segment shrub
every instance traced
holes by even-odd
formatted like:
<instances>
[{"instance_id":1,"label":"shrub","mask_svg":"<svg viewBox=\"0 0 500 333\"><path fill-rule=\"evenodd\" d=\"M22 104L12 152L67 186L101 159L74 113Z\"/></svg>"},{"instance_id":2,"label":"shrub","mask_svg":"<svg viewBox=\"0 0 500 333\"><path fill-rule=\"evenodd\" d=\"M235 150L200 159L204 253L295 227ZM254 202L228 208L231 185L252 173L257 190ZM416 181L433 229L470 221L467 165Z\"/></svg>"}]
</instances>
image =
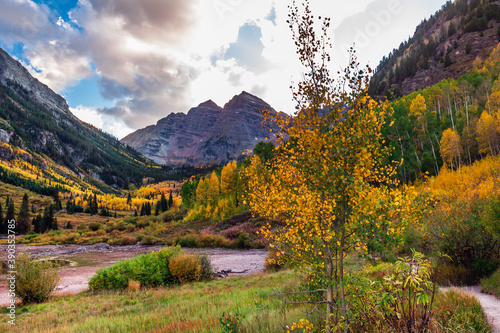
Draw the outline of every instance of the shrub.
<instances>
[{"instance_id":1,"label":"shrub","mask_svg":"<svg viewBox=\"0 0 500 333\"><path fill-rule=\"evenodd\" d=\"M90 230L95 231L99 230L101 228L101 224L97 222L91 222L88 227Z\"/></svg>"},{"instance_id":2,"label":"shrub","mask_svg":"<svg viewBox=\"0 0 500 333\"><path fill-rule=\"evenodd\" d=\"M128 288L126 288L130 291L134 291L136 292L140 290L140 282L135 280L129 280L128 283Z\"/></svg>"},{"instance_id":3,"label":"shrub","mask_svg":"<svg viewBox=\"0 0 500 333\"><path fill-rule=\"evenodd\" d=\"M157 252L152 252L140 255L132 259L120 261L111 266L99 269L89 282L89 287L91 290L112 289L123 289L127 288L129 279L137 281L144 287L152 287L172 284L174 281L169 268L169 262L171 258L177 255L181 252L180 247L166 247Z\"/></svg>"},{"instance_id":4,"label":"shrub","mask_svg":"<svg viewBox=\"0 0 500 333\"><path fill-rule=\"evenodd\" d=\"M171 259L169 265L168 265L172 275L176 281L182 284L188 282L199 281L201 277L201 265L200 258L190 254L181 254Z\"/></svg>"},{"instance_id":5,"label":"shrub","mask_svg":"<svg viewBox=\"0 0 500 333\"><path fill-rule=\"evenodd\" d=\"M135 230L135 226L132 224L127 224L126 228L127 232L133 232Z\"/></svg>"},{"instance_id":6,"label":"shrub","mask_svg":"<svg viewBox=\"0 0 500 333\"><path fill-rule=\"evenodd\" d=\"M201 234L196 237L196 247L203 248L208 248L219 247L224 243L225 239L224 237L219 235L205 234Z\"/></svg>"},{"instance_id":7,"label":"shrub","mask_svg":"<svg viewBox=\"0 0 500 333\"><path fill-rule=\"evenodd\" d=\"M347 277L350 281L346 283L355 287L357 292L351 296L352 316L351 328L353 332L427 332L431 319L436 285L431 280L431 266L429 261L425 260L422 254L415 252L412 258L400 260L390 267L383 279L377 276L375 280L368 279L364 276ZM383 266L375 268L374 272L379 271Z\"/></svg>"},{"instance_id":8,"label":"shrub","mask_svg":"<svg viewBox=\"0 0 500 333\"><path fill-rule=\"evenodd\" d=\"M120 231L123 231L127 229L127 224L123 221L121 221L115 224L115 228Z\"/></svg>"},{"instance_id":9,"label":"shrub","mask_svg":"<svg viewBox=\"0 0 500 333\"><path fill-rule=\"evenodd\" d=\"M121 240L121 245L134 245L138 242L137 241L135 237L127 236L123 236Z\"/></svg>"},{"instance_id":10,"label":"shrub","mask_svg":"<svg viewBox=\"0 0 500 333\"><path fill-rule=\"evenodd\" d=\"M500 269L498 269L493 275L488 278L485 278L481 280L481 291L487 293L494 295L499 298L500 298Z\"/></svg>"},{"instance_id":11,"label":"shrub","mask_svg":"<svg viewBox=\"0 0 500 333\"><path fill-rule=\"evenodd\" d=\"M451 263L446 262L442 262L437 266L436 271L435 281L440 285L447 286L457 286L466 284L470 279L469 275L471 275L469 271L465 266L461 265L454 265Z\"/></svg>"},{"instance_id":12,"label":"shrub","mask_svg":"<svg viewBox=\"0 0 500 333\"><path fill-rule=\"evenodd\" d=\"M424 222L429 232L429 241L432 245L433 249L449 256L452 260L453 265L458 267L462 266L466 268L468 272L459 283L464 284L477 284L481 278L491 275L499 266L500 258L500 242L497 242L495 233L492 233L492 223L495 219L494 212L491 212L491 202L487 200L478 200L469 204L466 202L456 202L451 205L451 210L437 209L431 214L427 216Z\"/></svg>"},{"instance_id":13,"label":"shrub","mask_svg":"<svg viewBox=\"0 0 500 333\"><path fill-rule=\"evenodd\" d=\"M183 247L194 248L196 247L196 235L187 235L179 239L178 244L179 245Z\"/></svg>"},{"instance_id":14,"label":"shrub","mask_svg":"<svg viewBox=\"0 0 500 333\"><path fill-rule=\"evenodd\" d=\"M80 236L78 233L70 233L66 235L66 239L63 241L66 243L75 243L79 240Z\"/></svg>"},{"instance_id":15,"label":"shrub","mask_svg":"<svg viewBox=\"0 0 500 333\"><path fill-rule=\"evenodd\" d=\"M51 292L56 287L59 280L57 269L52 262L46 261L34 260L27 254L22 253L18 257L16 263L17 274L16 285L16 294L25 304L34 303L41 303L48 299Z\"/></svg>"},{"instance_id":16,"label":"shrub","mask_svg":"<svg viewBox=\"0 0 500 333\"><path fill-rule=\"evenodd\" d=\"M247 249L254 248L258 247L253 240L253 236L252 235L245 232L240 234L239 235L236 241L236 247L240 249Z\"/></svg>"},{"instance_id":17,"label":"shrub","mask_svg":"<svg viewBox=\"0 0 500 333\"><path fill-rule=\"evenodd\" d=\"M283 264L280 259L280 253L277 249L273 248L269 248L266 260L264 264L265 266L265 270L268 271L277 271L283 268Z\"/></svg>"},{"instance_id":18,"label":"shrub","mask_svg":"<svg viewBox=\"0 0 500 333\"><path fill-rule=\"evenodd\" d=\"M136 222L137 228L144 228L150 225L149 221L145 218L143 218L141 219Z\"/></svg>"},{"instance_id":19,"label":"shrub","mask_svg":"<svg viewBox=\"0 0 500 333\"><path fill-rule=\"evenodd\" d=\"M157 217L165 222L176 221L182 220L186 215L188 210L182 209L176 209L174 210L170 210L163 213Z\"/></svg>"},{"instance_id":20,"label":"shrub","mask_svg":"<svg viewBox=\"0 0 500 333\"><path fill-rule=\"evenodd\" d=\"M144 245L154 245L156 242L155 238L149 235L148 235L143 238L142 243Z\"/></svg>"},{"instance_id":21,"label":"shrub","mask_svg":"<svg viewBox=\"0 0 500 333\"><path fill-rule=\"evenodd\" d=\"M123 219L123 221L127 224L132 224L136 225L139 218L140 217L128 216Z\"/></svg>"},{"instance_id":22,"label":"shrub","mask_svg":"<svg viewBox=\"0 0 500 333\"><path fill-rule=\"evenodd\" d=\"M97 231L96 234L98 236L102 236L106 235L106 231L101 229Z\"/></svg>"},{"instance_id":23,"label":"shrub","mask_svg":"<svg viewBox=\"0 0 500 333\"><path fill-rule=\"evenodd\" d=\"M206 254L202 254L198 256L200 262L201 270L201 275L200 280L210 280L213 278L214 270L211 263L210 257Z\"/></svg>"},{"instance_id":24,"label":"shrub","mask_svg":"<svg viewBox=\"0 0 500 333\"><path fill-rule=\"evenodd\" d=\"M82 224L77 226L77 230L80 231L84 232L84 231L88 230L87 226L86 226Z\"/></svg>"}]
</instances>

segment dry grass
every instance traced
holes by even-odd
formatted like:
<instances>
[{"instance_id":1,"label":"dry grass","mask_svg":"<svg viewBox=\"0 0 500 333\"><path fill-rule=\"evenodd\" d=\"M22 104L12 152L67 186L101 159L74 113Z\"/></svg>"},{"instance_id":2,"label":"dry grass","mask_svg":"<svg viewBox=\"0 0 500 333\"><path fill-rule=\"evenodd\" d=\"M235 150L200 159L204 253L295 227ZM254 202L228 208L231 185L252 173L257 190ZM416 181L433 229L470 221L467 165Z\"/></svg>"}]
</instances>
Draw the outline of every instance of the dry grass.
<instances>
[{"instance_id":1,"label":"dry grass","mask_svg":"<svg viewBox=\"0 0 500 333\"><path fill-rule=\"evenodd\" d=\"M135 292L139 292L141 287L141 285L139 281L131 280L128 281L128 286L127 290Z\"/></svg>"}]
</instances>

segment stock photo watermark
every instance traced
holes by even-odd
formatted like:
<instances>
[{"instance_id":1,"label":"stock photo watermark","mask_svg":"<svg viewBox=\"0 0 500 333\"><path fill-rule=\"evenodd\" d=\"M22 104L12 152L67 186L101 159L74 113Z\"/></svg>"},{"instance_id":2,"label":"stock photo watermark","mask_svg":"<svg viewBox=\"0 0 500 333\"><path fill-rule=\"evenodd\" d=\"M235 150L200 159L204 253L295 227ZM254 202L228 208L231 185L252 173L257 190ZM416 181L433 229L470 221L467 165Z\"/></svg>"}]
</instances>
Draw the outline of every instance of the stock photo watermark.
<instances>
[{"instance_id":1,"label":"stock photo watermark","mask_svg":"<svg viewBox=\"0 0 500 333\"><path fill-rule=\"evenodd\" d=\"M7 257L7 289L9 300L9 304L7 307L7 320L10 325L15 325L16 317L16 280L17 276L16 263L16 237L15 233L16 225L16 220L12 219L7 221L8 234Z\"/></svg>"},{"instance_id":2,"label":"stock photo watermark","mask_svg":"<svg viewBox=\"0 0 500 333\"><path fill-rule=\"evenodd\" d=\"M214 8L218 15L221 20L224 20L226 14L235 10L237 7L243 3L243 0L216 0L214 3Z\"/></svg>"},{"instance_id":3,"label":"stock photo watermark","mask_svg":"<svg viewBox=\"0 0 500 333\"><path fill-rule=\"evenodd\" d=\"M357 50L363 49L367 47L371 44L372 40L381 35L385 29L389 27L393 21L394 16L400 15L404 9L401 0L389 0L384 8L370 12L371 19L366 21L361 27L357 26L354 30L354 36L353 41ZM349 49L352 44L343 43L342 48L345 49Z\"/></svg>"}]
</instances>

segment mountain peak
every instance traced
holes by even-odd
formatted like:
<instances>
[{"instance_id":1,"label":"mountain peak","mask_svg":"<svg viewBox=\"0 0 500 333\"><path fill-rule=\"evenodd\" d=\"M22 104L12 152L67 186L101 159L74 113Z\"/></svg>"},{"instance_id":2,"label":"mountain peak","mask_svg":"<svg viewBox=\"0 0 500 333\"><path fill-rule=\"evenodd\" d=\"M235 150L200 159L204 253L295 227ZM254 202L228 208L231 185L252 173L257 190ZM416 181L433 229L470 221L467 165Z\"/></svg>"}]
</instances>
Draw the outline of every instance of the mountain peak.
<instances>
[{"instance_id":1,"label":"mountain peak","mask_svg":"<svg viewBox=\"0 0 500 333\"><path fill-rule=\"evenodd\" d=\"M238 159L242 157L242 152L253 149L258 142L266 139L269 135L269 130L262 126L263 116L259 111L266 108L273 111L270 105L259 98L245 91L235 96L222 109L210 100L202 103L197 107L190 109L186 117L175 119L170 115L156 125L135 132L121 140L157 163L176 165L188 164L193 165L211 165L224 164L229 161Z\"/></svg>"},{"instance_id":2,"label":"mountain peak","mask_svg":"<svg viewBox=\"0 0 500 333\"><path fill-rule=\"evenodd\" d=\"M265 108L270 108L270 105L258 97L249 93L245 91L241 91L243 92L238 95L235 95L229 102L224 105L224 110L232 110L244 107L245 105L252 104L258 105Z\"/></svg>"},{"instance_id":3,"label":"mountain peak","mask_svg":"<svg viewBox=\"0 0 500 333\"><path fill-rule=\"evenodd\" d=\"M199 107L212 108L219 108L219 107L215 102L210 99L200 104L199 105L198 107L201 108Z\"/></svg>"},{"instance_id":4,"label":"mountain peak","mask_svg":"<svg viewBox=\"0 0 500 333\"><path fill-rule=\"evenodd\" d=\"M4 50L0 48L0 83L4 84L12 88L12 82L16 83L26 90L29 94L31 98L49 110L53 110L71 116L73 116L69 110L67 103L63 98L37 79L32 76L26 68L18 61L13 58Z\"/></svg>"}]
</instances>

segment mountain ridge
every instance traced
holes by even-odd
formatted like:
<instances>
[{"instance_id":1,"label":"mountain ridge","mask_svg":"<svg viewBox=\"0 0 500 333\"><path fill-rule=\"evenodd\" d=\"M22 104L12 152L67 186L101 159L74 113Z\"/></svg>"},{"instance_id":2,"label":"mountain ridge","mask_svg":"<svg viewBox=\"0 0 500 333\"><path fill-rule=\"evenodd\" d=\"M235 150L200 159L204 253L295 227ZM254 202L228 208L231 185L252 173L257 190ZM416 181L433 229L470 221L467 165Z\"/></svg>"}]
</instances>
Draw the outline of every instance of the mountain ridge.
<instances>
[{"instance_id":1,"label":"mountain ridge","mask_svg":"<svg viewBox=\"0 0 500 333\"><path fill-rule=\"evenodd\" d=\"M0 84L9 85L9 81L16 83L24 87L31 95L31 97L48 109L57 111L73 117L75 116L70 111L69 107L65 99L58 94L52 91L49 87L32 76L29 72L21 63L14 59L4 50L0 47Z\"/></svg>"},{"instance_id":2,"label":"mountain ridge","mask_svg":"<svg viewBox=\"0 0 500 333\"><path fill-rule=\"evenodd\" d=\"M197 165L213 165L241 159L243 151L252 150L259 141L263 141L270 136L269 130L262 125L264 117L260 111L266 109L273 113L277 113L269 104L258 97L244 91L235 96L221 107L211 100L207 100L192 108L186 113L173 113L159 120L156 125L151 125L130 134L120 141L130 146L152 160L159 164L174 165L184 164Z\"/></svg>"},{"instance_id":3,"label":"mountain ridge","mask_svg":"<svg viewBox=\"0 0 500 333\"><path fill-rule=\"evenodd\" d=\"M373 96L384 97L394 97L407 95L414 91L434 85L447 78L456 79L477 67L479 62L487 57L500 40L500 1L494 0L459 0L452 2L448 2L438 11L428 19L423 20L417 27L413 36L408 40L401 43L398 49L394 49L388 56L383 58L377 67L371 80L369 93Z\"/></svg>"},{"instance_id":4,"label":"mountain ridge","mask_svg":"<svg viewBox=\"0 0 500 333\"><path fill-rule=\"evenodd\" d=\"M79 188L95 188L108 192L128 187L129 182L140 184L144 176L165 180L167 172L108 134L80 120L72 114L65 99L34 77L16 60L0 48L0 167L15 173L30 183L41 184L48 180L61 184L79 184ZM16 163L24 164L24 168L12 168ZM25 169L32 170L25 173Z\"/></svg>"}]
</instances>

